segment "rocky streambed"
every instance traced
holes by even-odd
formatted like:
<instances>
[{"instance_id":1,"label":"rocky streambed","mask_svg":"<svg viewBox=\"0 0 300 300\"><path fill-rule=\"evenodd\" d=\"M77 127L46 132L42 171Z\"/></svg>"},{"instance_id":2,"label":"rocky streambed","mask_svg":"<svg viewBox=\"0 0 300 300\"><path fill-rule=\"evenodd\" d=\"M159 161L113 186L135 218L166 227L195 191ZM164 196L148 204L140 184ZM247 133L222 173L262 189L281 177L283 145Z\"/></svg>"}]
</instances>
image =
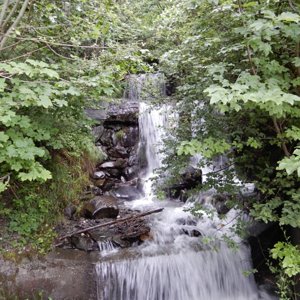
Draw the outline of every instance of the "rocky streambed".
<instances>
[{"instance_id":1,"label":"rocky streambed","mask_svg":"<svg viewBox=\"0 0 300 300\"><path fill-rule=\"evenodd\" d=\"M150 238L150 227L147 221L147 217L139 217L140 211L126 208L124 201L139 199L143 194L138 175L139 170L144 163L138 155L139 145L139 130L138 121L139 105L135 102L129 102L118 105L111 106L106 109L87 109L86 114L96 122L93 131L95 139L95 144L105 157L104 161L95 166L95 171L91 176L91 183L83 194L82 206L78 208L71 205L65 208L65 220L56 227L58 238L52 252L44 257L30 256L21 258L17 261L10 261L0 258L0 299L49 299L96 299L96 291L94 271L95 265L101 258L101 251L105 251L107 247L127 248L133 245L137 245ZM115 223L109 226L105 226L82 233L76 232L107 223ZM118 222L125 218L126 222Z\"/></svg>"}]
</instances>

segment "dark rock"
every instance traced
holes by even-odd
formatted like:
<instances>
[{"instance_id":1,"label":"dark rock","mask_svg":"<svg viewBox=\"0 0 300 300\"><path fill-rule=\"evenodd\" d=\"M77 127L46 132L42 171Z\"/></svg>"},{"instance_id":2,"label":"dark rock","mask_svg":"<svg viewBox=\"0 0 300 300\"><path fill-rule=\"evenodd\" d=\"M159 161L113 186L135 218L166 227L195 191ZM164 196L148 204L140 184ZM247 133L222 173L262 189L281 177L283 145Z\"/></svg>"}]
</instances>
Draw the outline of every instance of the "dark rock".
<instances>
[{"instance_id":1,"label":"dark rock","mask_svg":"<svg viewBox=\"0 0 300 300\"><path fill-rule=\"evenodd\" d=\"M93 181L95 186L99 188L103 187L105 185L106 181L106 179L96 179Z\"/></svg>"},{"instance_id":2,"label":"dark rock","mask_svg":"<svg viewBox=\"0 0 300 300\"><path fill-rule=\"evenodd\" d=\"M116 158L125 158L129 157L129 154L125 148L119 145L115 146L117 147L111 148L107 151L107 152L109 156L109 157Z\"/></svg>"},{"instance_id":3,"label":"dark rock","mask_svg":"<svg viewBox=\"0 0 300 300\"><path fill-rule=\"evenodd\" d=\"M92 190L91 190L94 195L97 196L103 195L103 193L102 189L96 186L93 186Z\"/></svg>"},{"instance_id":4,"label":"dark rock","mask_svg":"<svg viewBox=\"0 0 300 300\"><path fill-rule=\"evenodd\" d=\"M216 209L218 213L218 214L223 215L227 214L230 209L230 208L228 205L229 195L225 194L217 194L213 196L213 202L214 206Z\"/></svg>"},{"instance_id":5,"label":"dark rock","mask_svg":"<svg viewBox=\"0 0 300 300\"><path fill-rule=\"evenodd\" d=\"M120 178L120 177L122 173L120 169L114 168L110 168L112 169L108 169L107 171L111 177L113 177Z\"/></svg>"},{"instance_id":6,"label":"dark rock","mask_svg":"<svg viewBox=\"0 0 300 300\"><path fill-rule=\"evenodd\" d=\"M117 217L119 213L119 209L117 203L117 199L111 196L98 196L86 203L83 207L82 211L82 215L87 218L99 219L104 218L115 218Z\"/></svg>"},{"instance_id":7,"label":"dark rock","mask_svg":"<svg viewBox=\"0 0 300 300\"><path fill-rule=\"evenodd\" d=\"M113 131L108 129L105 129L101 136L100 141L101 145L108 146L108 147L112 147L113 145L112 139Z\"/></svg>"},{"instance_id":8,"label":"dark rock","mask_svg":"<svg viewBox=\"0 0 300 300\"><path fill-rule=\"evenodd\" d=\"M194 229L190 232L190 235L194 237L198 237L202 235L201 234L198 230Z\"/></svg>"},{"instance_id":9,"label":"dark rock","mask_svg":"<svg viewBox=\"0 0 300 300\"><path fill-rule=\"evenodd\" d=\"M138 102L130 102L126 101L118 105L111 105L107 111L107 116L105 119L105 123L110 124L115 123L134 124L138 124L138 120L139 104Z\"/></svg>"},{"instance_id":10,"label":"dark rock","mask_svg":"<svg viewBox=\"0 0 300 300\"><path fill-rule=\"evenodd\" d=\"M95 139L95 142L99 141L101 137L104 132L105 128L104 130L104 127L101 125L95 127L93 127L92 132L92 133Z\"/></svg>"},{"instance_id":11,"label":"dark rock","mask_svg":"<svg viewBox=\"0 0 300 300\"><path fill-rule=\"evenodd\" d=\"M71 204L67 206L64 210L64 214L67 218L71 220L76 212L77 209L76 208L73 204Z\"/></svg>"},{"instance_id":12,"label":"dark rock","mask_svg":"<svg viewBox=\"0 0 300 300\"><path fill-rule=\"evenodd\" d=\"M137 177L139 172L139 170L138 166L132 166L134 167L129 167L125 169L124 174L125 175L127 180L129 181Z\"/></svg>"},{"instance_id":13,"label":"dark rock","mask_svg":"<svg viewBox=\"0 0 300 300\"><path fill-rule=\"evenodd\" d=\"M138 127L129 127L127 131L125 131L125 134L122 140L122 145L123 143L124 147L133 147L137 145L139 141L139 131Z\"/></svg>"},{"instance_id":14,"label":"dark rock","mask_svg":"<svg viewBox=\"0 0 300 300\"><path fill-rule=\"evenodd\" d=\"M95 250L96 246L97 248L97 243L90 237L84 234L78 234L70 237L70 241L71 245L77 249L81 250L86 251L86 252Z\"/></svg>"},{"instance_id":15,"label":"dark rock","mask_svg":"<svg viewBox=\"0 0 300 300\"><path fill-rule=\"evenodd\" d=\"M130 167L138 164L138 158L136 153L133 153L133 149L131 149L133 148L129 149L129 153L133 154L129 157L128 162L128 166L130 166Z\"/></svg>"},{"instance_id":16,"label":"dark rock","mask_svg":"<svg viewBox=\"0 0 300 300\"><path fill-rule=\"evenodd\" d=\"M133 225L126 228L126 232L122 234L121 234L120 238L124 241L128 241L131 244L136 242L140 243L144 241L145 240L145 236L149 235L150 231L150 227L146 226L143 222L144 221L140 221Z\"/></svg>"},{"instance_id":17,"label":"dark rock","mask_svg":"<svg viewBox=\"0 0 300 300\"><path fill-rule=\"evenodd\" d=\"M115 197L126 200L134 200L139 199L143 196L139 190L135 187L126 185L127 186L119 186L111 191L111 192Z\"/></svg>"},{"instance_id":18,"label":"dark rock","mask_svg":"<svg viewBox=\"0 0 300 300\"><path fill-rule=\"evenodd\" d=\"M165 190L170 198L177 198L181 197L181 200L185 201L187 199L186 195L187 195L186 191L192 189L196 187L200 184L202 183L202 173L201 169L197 169L191 166L188 167L188 168L181 173L179 182L174 184Z\"/></svg>"},{"instance_id":19,"label":"dark rock","mask_svg":"<svg viewBox=\"0 0 300 300\"><path fill-rule=\"evenodd\" d=\"M115 180L117 179L111 178L107 180L106 181L102 188L104 192L110 191L114 186L115 188L116 183L117 183L119 182Z\"/></svg>"}]
</instances>

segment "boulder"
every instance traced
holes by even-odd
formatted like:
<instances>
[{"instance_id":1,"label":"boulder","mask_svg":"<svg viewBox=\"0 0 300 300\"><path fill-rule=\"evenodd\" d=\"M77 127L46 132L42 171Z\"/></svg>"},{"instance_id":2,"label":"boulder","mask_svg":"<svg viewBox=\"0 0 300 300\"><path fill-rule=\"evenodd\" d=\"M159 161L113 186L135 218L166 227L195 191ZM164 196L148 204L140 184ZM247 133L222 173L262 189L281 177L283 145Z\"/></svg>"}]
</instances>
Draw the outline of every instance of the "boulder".
<instances>
[{"instance_id":1,"label":"boulder","mask_svg":"<svg viewBox=\"0 0 300 300\"><path fill-rule=\"evenodd\" d=\"M98 172L94 172L93 177L93 179L104 179L106 176L105 172L101 171L96 171Z\"/></svg>"},{"instance_id":2,"label":"boulder","mask_svg":"<svg viewBox=\"0 0 300 300\"><path fill-rule=\"evenodd\" d=\"M93 127L92 132L93 135L95 139L95 142L98 142L96 141L100 140L101 137L104 132L105 129L104 128L102 125L97 126Z\"/></svg>"},{"instance_id":3,"label":"boulder","mask_svg":"<svg viewBox=\"0 0 300 300\"><path fill-rule=\"evenodd\" d=\"M76 208L73 204L68 205L64 210L64 213L65 217L71 220L75 214L77 209Z\"/></svg>"},{"instance_id":4,"label":"boulder","mask_svg":"<svg viewBox=\"0 0 300 300\"><path fill-rule=\"evenodd\" d=\"M227 194L216 194L212 196L213 200L213 204L216 209L218 214L223 215L227 214L229 212L230 208L228 205L229 195Z\"/></svg>"},{"instance_id":5,"label":"boulder","mask_svg":"<svg viewBox=\"0 0 300 300\"><path fill-rule=\"evenodd\" d=\"M137 176L139 172L139 168L138 166L134 166L132 167L128 167L126 168L124 173L126 177L127 180L129 181L137 177Z\"/></svg>"},{"instance_id":6,"label":"boulder","mask_svg":"<svg viewBox=\"0 0 300 300\"><path fill-rule=\"evenodd\" d=\"M79 250L86 251L86 252L93 251L97 249L97 243L92 239L88 236L84 234L78 234L70 237L70 242L73 247Z\"/></svg>"},{"instance_id":7,"label":"boulder","mask_svg":"<svg viewBox=\"0 0 300 300\"><path fill-rule=\"evenodd\" d=\"M109 173L110 177L113 177L120 178L120 177L122 173L120 169L115 168L111 168L106 171Z\"/></svg>"},{"instance_id":8,"label":"boulder","mask_svg":"<svg viewBox=\"0 0 300 300\"><path fill-rule=\"evenodd\" d=\"M93 180L94 185L99 188L103 187L105 185L106 181L106 179L98 178L100 179L97 179Z\"/></svg>"},{"instance_id":9,"label":"boulder","mask_svg":"<svg viewBox=\"0 0 300 300\"><path fill-rule=\"evenodd\" d=\"M126 200L131 201L129 200L134 200L142 198L143 196L139 190L135 187L133 186L126 185L122 186L119 186L113 189L111 192L115 197Z\"/></svg>"},{"instance_id":10,"label":"boulder","mask_svg":"<svg viewBox=\"0 0 300 300\"><path fill-rule=\"evenodd\" d=\"M129 157L129 154L125 148L119 145L118 145L115 147L111 148L107 150L107 155L108 153L109 157L118 158L125 158Z\"/></svg>"},{"instance_id":11,"label":"boulder","mask_svg":"<svg viewBox=\"0 0 300 300\"><path fill-rule=\"evenodd\" d=\"M121 124L119 123L126 124L138 124L139 103L137 102L133 102L123 101L125 102L118 104L120 105L111 105L107 111L107 115L105 119L105 123L111 124L114 123Z\"/></svg>"},{"instance_id":12,"label":"boulder","mask_svg":"<svg viewBox=\"0 0 300 300\"><path fill-rule=\"evenodd\" d=\"M119 213L119 209L117 204L117 200L115 197L109 196L98 196L84 204L82 211L82 215L87 218L97 219L108 218L115 218L117 217Z\"/></svg>"},{"instance_id":13,"label":"boulder","mask_svg":"<svg viewBox=\"0 0 300 300\"><path fill-rule=\"evenodd\" d=\"M114 146L113 145L112 139L113 131L109 129L107 129L105 128L105 129L102 134L100 140L99 140L101 144L102 145L110 147Z\"/></svg>"},{"instance_id":14,"label":"boulder","mask_svg":"<svg viewBox=\"0 0 300 300\"><path fill-rule=\"evenodd\" d=\"M118 168L124 168L126 166L127 162L125 159L119 158L115 161L108 161L103 163L99 166L101 169Z\"/></svg>"}]
</instances>

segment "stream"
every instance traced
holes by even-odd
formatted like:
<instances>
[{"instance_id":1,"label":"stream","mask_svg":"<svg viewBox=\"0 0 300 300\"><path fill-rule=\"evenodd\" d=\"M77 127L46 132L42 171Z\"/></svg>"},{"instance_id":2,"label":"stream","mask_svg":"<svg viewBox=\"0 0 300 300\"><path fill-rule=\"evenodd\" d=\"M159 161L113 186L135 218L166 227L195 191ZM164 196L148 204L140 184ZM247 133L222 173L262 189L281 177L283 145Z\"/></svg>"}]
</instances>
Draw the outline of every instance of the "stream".
<instances>
[{"instance_id":1,"label":"stream","mask_svg":"<svg viewBox=\"0 0 300 300\"><path fill-rule=\"evenodd\" d=\"M249 272L252 268L250 249L247 243L234 234L231 229L235 222L236 216L242 212L234 209L229 210L224 218L220 219L217 213L210 214L206 211L201 211L202 217L195 217L189 210L193 204L188 201L184 203L174 200L157 200L153 193L152 180L156 176L156 169L162 166L163 155L161 151L163 137L170 124L173 114L171 106L163 105L152 107L148 101L144 101L144 89L149 90L145 76L141 76L139 80L129 81L129 99L140 100L140 115L139 119L140 137L140 149L147 161L147 167L140 171L140 176L143 182L144 196L137 200L129 201L124 204L129 208L144 211L160 207L164 208L163 212L150 216L151 238L142 243L129 249L116 248L111 244L99 245L102 252L100 261L96 264L97 286L97 300L241 300L274 299L265 291L256 285L253 274ZM155 75L150 78L160 93L164 94L164 89L163 77ZM217 212L211 202L211 194L207 193L197 196L213 212ZM224 234L232 239L238 247L232 250L221 238Z\"/></svg>"}]
</instances>

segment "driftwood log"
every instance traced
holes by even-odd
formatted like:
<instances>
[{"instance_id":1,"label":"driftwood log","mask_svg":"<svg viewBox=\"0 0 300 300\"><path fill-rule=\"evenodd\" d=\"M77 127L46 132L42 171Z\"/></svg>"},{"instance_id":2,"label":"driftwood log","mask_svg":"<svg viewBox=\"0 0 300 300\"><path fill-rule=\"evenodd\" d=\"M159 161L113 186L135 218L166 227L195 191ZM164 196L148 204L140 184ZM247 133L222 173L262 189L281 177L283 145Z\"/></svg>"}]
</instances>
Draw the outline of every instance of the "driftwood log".
<instances>
[{"instance_id":1,"label":"driftwood log","mask_svg":"<svg viewBox=\"0 0 300 300\"><path fill-rule=\"evenodd\" d=\"M149 211L132 216L121 218L117 220L105 223L96 225L94 226L79 230L69 234L63 236L59 238L60 241L66 238L68 238L76 234L80 234L83 233L99 228L103 227L117 224L128 221L134 220L148 215L161 212L163 209L164 208L161 208L157 209Z\"/></svg>"}]
</instances>

